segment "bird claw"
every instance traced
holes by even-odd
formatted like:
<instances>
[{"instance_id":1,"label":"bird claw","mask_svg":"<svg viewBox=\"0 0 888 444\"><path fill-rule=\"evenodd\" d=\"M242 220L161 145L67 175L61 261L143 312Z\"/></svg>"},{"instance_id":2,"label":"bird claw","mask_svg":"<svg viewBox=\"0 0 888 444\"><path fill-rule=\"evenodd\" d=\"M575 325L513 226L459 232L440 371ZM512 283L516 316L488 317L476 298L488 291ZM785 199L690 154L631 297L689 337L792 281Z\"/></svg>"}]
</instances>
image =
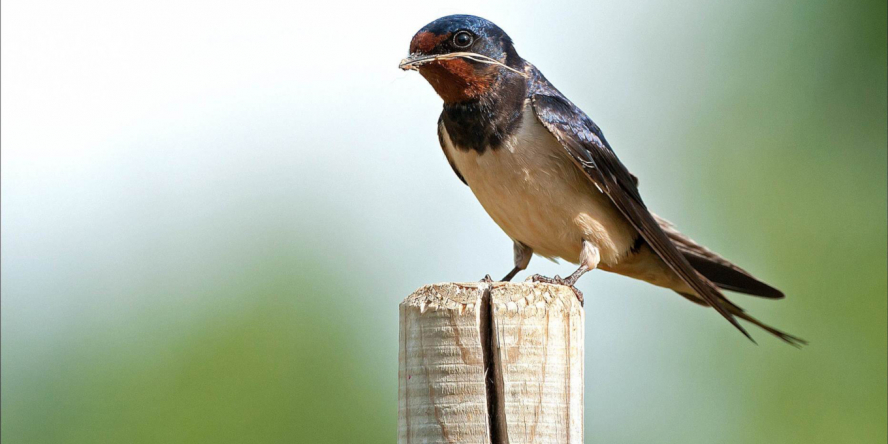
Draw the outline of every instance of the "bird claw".
<instances>
[{"instance_id":1,"label":"bird claw","mask_svg":"<svg viewBox=\"0 0 888 444\"><path fill-rule=\"evenodd\" d=\"M480 281L480 282L485 283L492 283L494 282L492 278L489 274L486 274Z\"/></svg>"},{"instance_id":2,"label":"bird claw","mask_svg":"<svg viewBox=\"0 0 888 444\"><path fill-rule=\"evenodd\" d=\"M566 286L572 290L582 306L584 306L584 298L583 294L575 285L575 280L571 282L570 278L564 279L557 275L552 278L536 274L527 279L533 282L544 283Z\"/></svg>"}]
</instances>

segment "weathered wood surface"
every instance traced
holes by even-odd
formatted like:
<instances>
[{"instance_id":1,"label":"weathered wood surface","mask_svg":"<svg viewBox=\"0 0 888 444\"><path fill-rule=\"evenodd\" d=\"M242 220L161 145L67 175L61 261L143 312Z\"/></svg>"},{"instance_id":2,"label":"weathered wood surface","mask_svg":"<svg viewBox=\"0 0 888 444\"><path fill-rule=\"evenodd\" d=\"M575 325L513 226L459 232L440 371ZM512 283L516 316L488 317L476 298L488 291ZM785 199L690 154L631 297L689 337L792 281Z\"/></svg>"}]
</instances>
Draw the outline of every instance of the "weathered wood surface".
<instances>
[{"instance_id":1,"label":"weathered wood surface","mask_svg":"<svg viewBox=\"0 0 888 444\"><path fill-rule=\"evenodd\" d=\"M565 287L538 283L445 283L421 287L400 305L399 364L399 443L581 443L583 439L583 373L584 313L572 291Z\"/></svg>"}]
</instances>

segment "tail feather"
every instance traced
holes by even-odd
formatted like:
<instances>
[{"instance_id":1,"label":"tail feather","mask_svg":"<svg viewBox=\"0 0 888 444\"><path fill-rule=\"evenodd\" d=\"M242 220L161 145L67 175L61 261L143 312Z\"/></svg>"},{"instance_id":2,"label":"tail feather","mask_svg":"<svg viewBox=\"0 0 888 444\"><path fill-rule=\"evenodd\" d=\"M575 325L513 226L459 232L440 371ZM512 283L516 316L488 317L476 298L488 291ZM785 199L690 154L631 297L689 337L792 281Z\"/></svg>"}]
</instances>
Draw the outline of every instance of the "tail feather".
<instances>
[{"instance_id":1,"label":"tail feather","mask_svg":"<svg viewBox=\"0 0 888 444\"><path fill-rule=\"evenodd\" d=\"M694 241L680 232L669 221L653 215L664 232L697 272L721 289L772 299L780 299L785 296L781 291L755 278L751 274ZM749 315L746 311L720 294L717 302L731 315L751 323L791 345L799 348L808 344L805 340L770 326ZM677 288L658 280L647 280L656 285L666 286L691 301L704 306L710 306L704 299L691 292L690 288ZM612 270L633 277L648 276L638 271L639 266L645 269L648 265L637 263L626 268Z\"/></svg>"},{"instance_id":2,"label":"tail feather","mask_svg":"<svg viewBox=\"0 0 888 444\"><path fill-rule=\"evenodd\" d=\"M809 345L807 341L801 338L782 331L763 323L750 315L741 309L737 312L733 312L734 315L751 323L759 327L791 345L800 349L802 346Z\"/></svg>"},{"instance_id":3,"label":"tail feather","mask_svg":"<svg viewBox=\"0 0 888 444\"><path fill-rule=\"evenodd\" d=\"M728 312L737 317L753 324L782 340L795 347L800 348L809 342L799 337L792 335L770 326L749 315L746 311L729 300L725 298L722 301ZM708 304L700 298L695 295L682 292L676 292L680 295L693 302L703 306L708 306Z\"/></svg>"},{"instance_id":4,"label":"tail feather","mask_svg":"<svg viewBox=\"0 0 888 444\"><path fill-rule=\"evenodd\" d=\"M655 215L656 220L670 239L693 267L697 271L720 288L741 293L773 299L780 299L785 296L781 291L755 278L748 272L694 241L680 232L668 221Z\"/></svg>"},{"instance_id":5,"label":"tail feather","mask_svg":"<svg viewBox=\"0 0 888 444\"><path fill-rule=\"evenodd\" d=\"M719 287L723 289L740 293L772 299L781 299L785 296L781 291L755 278L745 271L730 263L726 264L697 254L697 253L680 249L691 265L700 273Z\"/></svg>"}]
</instances>

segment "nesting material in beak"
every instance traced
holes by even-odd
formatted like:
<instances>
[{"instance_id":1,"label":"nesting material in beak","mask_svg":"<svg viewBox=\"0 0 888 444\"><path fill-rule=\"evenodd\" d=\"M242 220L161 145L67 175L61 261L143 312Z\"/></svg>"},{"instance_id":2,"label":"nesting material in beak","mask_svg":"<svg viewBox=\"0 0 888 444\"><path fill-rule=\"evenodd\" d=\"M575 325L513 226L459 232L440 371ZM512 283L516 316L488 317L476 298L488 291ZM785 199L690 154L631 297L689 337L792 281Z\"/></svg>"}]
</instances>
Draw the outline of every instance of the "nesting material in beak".
<instances>
[{"instance_id":1,"label":"nesting material in beak","mask_svg":"<svg viewBox=\"0 0 888 444\"><path fill-rule=\"evenodd\" d=\"M477 53L469 52L452 52L452 53L424 56L417 54L412 55L402 60L398 67L403 70L417 70L423 64L429 63L442 60L450 60L460 58L464 58L476 62L501 66L506 69L522 76L526 77L525 73L508 66L497 60Z\"/></svg>"}]
</instances>

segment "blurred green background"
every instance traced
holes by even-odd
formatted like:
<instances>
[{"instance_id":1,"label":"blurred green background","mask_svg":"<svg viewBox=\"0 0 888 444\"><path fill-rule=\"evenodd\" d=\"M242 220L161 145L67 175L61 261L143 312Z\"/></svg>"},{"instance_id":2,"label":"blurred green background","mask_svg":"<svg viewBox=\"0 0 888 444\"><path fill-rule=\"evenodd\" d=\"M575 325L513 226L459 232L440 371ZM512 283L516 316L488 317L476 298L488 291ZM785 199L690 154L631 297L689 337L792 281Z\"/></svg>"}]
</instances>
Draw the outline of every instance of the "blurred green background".
<instances>
[{"instance_id":1,"label":"blurred green background","mask_svg":"<svg viewBox=\"0 0 888 444\"><path fill-rule=\"evenodd\" d=\"M492 19L513 36L517 49L599 124L624 162L639 176L648 205L692 236L785 291L788 299L776 302L738 296L732 298L763 320L810 340L811 346L798 351L754 329L755 347L714 314L661 289L597 271L580 282L587 298L586 441L604 443L874 443L886 441L886 225L886 79L886 5L885 1L616 2L372 3L217 2L10 1L2 3L2 436L4 443L394 442L397 416L397 304L420 284L502 274L511 267L511 245L443 160L434 129L441 102L420 76L395 69L415 31L440 15L468 12ZM529 271L550 274L572 272L572 266L535 258Z\"/></svg>"}]
</instances>

